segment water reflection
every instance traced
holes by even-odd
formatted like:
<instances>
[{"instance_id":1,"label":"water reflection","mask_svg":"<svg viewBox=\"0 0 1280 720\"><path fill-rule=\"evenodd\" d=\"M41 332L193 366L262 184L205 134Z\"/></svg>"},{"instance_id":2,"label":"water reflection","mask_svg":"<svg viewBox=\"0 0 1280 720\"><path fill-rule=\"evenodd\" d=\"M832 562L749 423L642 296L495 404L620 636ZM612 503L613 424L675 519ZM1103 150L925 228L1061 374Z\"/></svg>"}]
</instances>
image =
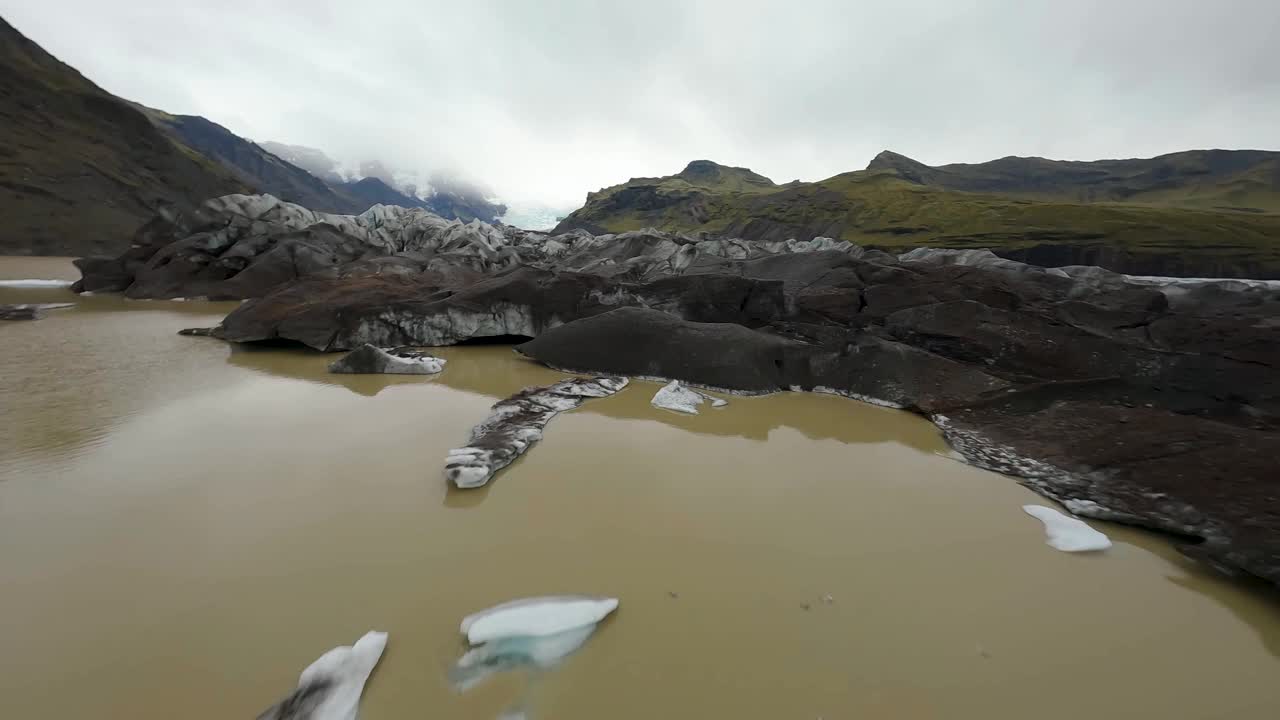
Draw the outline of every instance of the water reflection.
<instances>
[{"instance_id":1,"label":"water reflection","mask_svg":"<svg viewBox=\"0 0 1280 720\"><path fill-rule=\"evenodd\" d=\"M573 412L598 414L617 419L663 423L690 433L764 441L779 429L790 428L813 440L833 439L848 443L899 443L932 453L942 449L938 433L905 413L833 396L816 396L800 393L781 393L755 397L726 395L730 405L692 417L656 410L649 402L662 383L638 381L625 391L607 399L592 400ZM351 375L343 376L328 374L327 365L336 355L307 350L231 345L227 362L257 372L343 387L361 395L374 396L388 387L428 382L501 400L529 385L549 384L563 378L565 373L551 370L514 352L509 346L434 347L432 353L449 361L446 371L436 376Z\"/></svg>"}]
</instances>

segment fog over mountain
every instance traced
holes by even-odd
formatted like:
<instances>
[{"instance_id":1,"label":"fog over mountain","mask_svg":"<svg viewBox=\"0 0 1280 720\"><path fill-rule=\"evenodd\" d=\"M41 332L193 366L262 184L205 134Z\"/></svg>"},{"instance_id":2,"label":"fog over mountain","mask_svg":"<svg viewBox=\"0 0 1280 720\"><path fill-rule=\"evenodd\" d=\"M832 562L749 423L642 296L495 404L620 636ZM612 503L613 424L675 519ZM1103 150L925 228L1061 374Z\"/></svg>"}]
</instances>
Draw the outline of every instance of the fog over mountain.
<instances>
[{"instance_id":1,"label":"fog over mountain","mask_svg":"<svg viewBox=\"0 0 1280 720\"><path fill-rule=\"evenodd\" d=\"M671 174L698 157L746 167L778 180L815 180L863 166L885 147L930 164L983 161L1011 154L1073 159L1148 156L1196 147L1275 148L1280 124L1280 64L1274 61L1274 38L1280 36L1280 5L1262 0L1154 0L1057 2L1035 1L852 3L840 1L602 4L569 1L448 3L375 0L363 3L277 1L241 13L211 0L178 3L0 0L0 12L30 37L116 95L169 111L208 117L244 137L275 140L414 171L455 173L488 186L506 203L571 208L581 204L587 192L634 177Z\"/></svg>"}]
</instances>

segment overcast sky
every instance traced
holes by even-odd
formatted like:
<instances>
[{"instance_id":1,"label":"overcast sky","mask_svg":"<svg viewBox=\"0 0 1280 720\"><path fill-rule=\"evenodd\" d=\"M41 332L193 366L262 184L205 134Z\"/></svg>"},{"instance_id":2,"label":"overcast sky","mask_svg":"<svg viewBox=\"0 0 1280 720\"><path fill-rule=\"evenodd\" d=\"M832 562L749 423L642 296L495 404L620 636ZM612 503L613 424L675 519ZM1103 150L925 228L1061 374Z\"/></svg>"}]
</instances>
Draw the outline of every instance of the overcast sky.
<instances>
[{"instance_id":1,"label":"overcast sky","mask_svg":"<svg viewBox=\"0 0 1280 720\"><path fill-rule=\"evenodd\" d=\"M249 5L216 0L0 0L0 12L19 30L111 92L170 112L203 115L246 137L314 146L346 159L368 158L413 168L454 167L489 185L507 200L576 206L588 191L638 176L671 174L698 157L751 168L778 181L814 180L863 166L886 147L931 164L982 161L1012 154L1071 159L1147 156L1194 147L1280 149L1280 0L836 0L829 2L507 0L343 0L265 0Z\"/></svg>"}]
</instances>

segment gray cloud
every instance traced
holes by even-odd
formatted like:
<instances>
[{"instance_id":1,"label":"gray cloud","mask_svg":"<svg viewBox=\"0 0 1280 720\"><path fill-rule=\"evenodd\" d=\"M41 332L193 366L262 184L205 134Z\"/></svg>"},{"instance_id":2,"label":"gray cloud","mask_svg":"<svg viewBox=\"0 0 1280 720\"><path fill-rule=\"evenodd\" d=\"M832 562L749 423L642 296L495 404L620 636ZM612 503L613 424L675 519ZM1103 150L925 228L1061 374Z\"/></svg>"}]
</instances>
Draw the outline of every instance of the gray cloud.
<instances>
[{"instance_id":1,"label":"gray cloud","mask_svg":"<svg viewBox=\"0 0 1280 720\"><path fill-rule=\"evenodd\" d=\"M989 160L1011 154L1077 159L1144 156L1197 147L1276 148L1280 121L1280 62L1275 61L1274 39L1280 36L1280 4L1272 0L1019 0L935 0L792 2L650 0L640 3L545 0L540 2L372 0L361 2L261 2L250 8L212 1L103 3L96 0L0 0L0 12L21 31L110 91L171 112L202 114L246 136L316 146L340 155L420 168L454 168L487 183L508 199L572 206L591 190L636 176L670 174L695 157L751 167L778 180L817 179L860 167L886 147L931 163Z\"/></svg>"}]
</instances>

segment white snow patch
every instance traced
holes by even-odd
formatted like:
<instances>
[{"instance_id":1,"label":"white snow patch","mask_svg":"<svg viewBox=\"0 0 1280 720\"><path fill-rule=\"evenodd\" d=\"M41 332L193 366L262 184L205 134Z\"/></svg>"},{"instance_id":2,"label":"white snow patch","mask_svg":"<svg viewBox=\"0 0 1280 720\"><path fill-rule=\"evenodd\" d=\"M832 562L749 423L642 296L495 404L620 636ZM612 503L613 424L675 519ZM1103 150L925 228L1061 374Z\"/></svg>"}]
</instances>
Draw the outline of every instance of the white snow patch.
<instances>
[{"instance_id":1,"label":"white snow patch","mask_svg":"<svg viewBox=\"0 0 1280 720\"><path fill-rule=\"evenodd\" d=\"M615 610L620 602L615 598L584 596L549 596L515 600L469 615L462 620L460 628L473 646L502 638L551 636L587 626L594 626Z\"/></svg>"},{"instance_id":2,"label":"white snow patch","mask_svg":"<svg viewBox=\"0 0 1280 720\"><path fill-rule=\"evenodd\" d=\"M74 281L47 279L18 279L14 280L0 280L0 287L21 288L66 288L72 285Z\"/></svg>"},{"instance_id":3,"label":"white snow patch","mask_svg":"<svg viewBox=\"0 0 1280 720\"><path fill-rule=\"evenodd\" d=\"M1023 511L1041 521L1045 527L1047 545L1064 552L1077 552L1100 551L1111 547L1112 543L1106 535L1092 528L1082 521L1067 516L1049 507L1034 505L1024 505Z\"/></svg>"}]
</instances>

